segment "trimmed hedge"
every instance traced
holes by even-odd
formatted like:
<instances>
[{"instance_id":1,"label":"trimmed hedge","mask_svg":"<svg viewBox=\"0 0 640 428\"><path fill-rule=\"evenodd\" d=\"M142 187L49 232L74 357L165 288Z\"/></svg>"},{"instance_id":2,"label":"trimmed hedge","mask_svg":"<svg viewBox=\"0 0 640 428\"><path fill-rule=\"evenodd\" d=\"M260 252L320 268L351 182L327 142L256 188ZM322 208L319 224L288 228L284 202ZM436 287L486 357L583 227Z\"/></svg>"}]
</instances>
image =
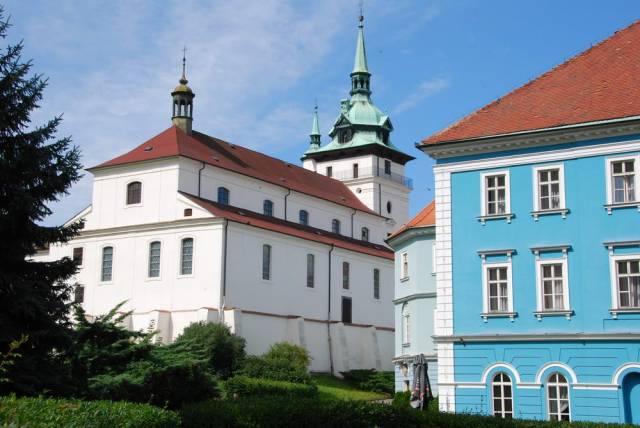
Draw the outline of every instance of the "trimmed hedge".
<instances>
[{"instance_id":1,"label":"trimmed hedge","mask_svg":"<svg viewBox=\"0 0 640 428\"><path fill-rule=\"evenodd\" d=\"M230 401L210 401L185 405L182 410L183 427L218 427L222 428L233 427L245 428L252 427L270 428L275 427L335 428L367 428L371 427L390 428L416 428L420 426L416 413L386 405L355 401L304 399L294 399L277 397L256 398Z\"/></svg>"},{"instance_id":2,"label":"trimmed hedge","mask_svg":"<svg viewBox=\"0 0 640 428\"><path fill-rule=\"evenodd\" d=\"M391 371L383 371L379 372L374 369L362 369L343 372L340 372L345 381L362 390L385 393L390 395L394 394L394 373Z\"/></svg>"},{"instance_id":3,"label":"trimmed hedge","mask_svg":"<svg viewBox=\"0 0 640 428\"><path fill-rule=\"evenodd\" d=\"M132 428L137 427L167 428L180 426L181 420L177 413L148 405L123 402L67 400L36 398L17 398L13 396L0 397L0 426L33 427L86 427L99 428L128 427Z\"/></svg>"},{"instance_id":4,"label":"trimmed hedge","mask_svg":"<svg viewBox=\"0 0 640 428\"><path fill-rule=\"evenodd\" d=\"M433 412L413 412L418 414L421 428L517 428L603 428L626 427L631 428L635 425L615 424L609 424L597 422L556 422L516 419L502 419L489 416L482 416L467 414L453 414Z\"/></svg>"},{"instance_id":5,"label":"trimmed hedge","mask_svg":"<svg viewBox=\"0 0 640 428\"><path fill-rule=\"evenodd\" d=\"M264 379L260 379L243 376L235 376L225 381L225 394L227 398L234 398L275 396L285 396L295 398L312 398L317 396L317 386L311 385Z\"/></svg>"},{"instance_id":6,"label":"trimmed hedge","mask_svg":"<svg viewBox=\"0 0 640 428\"><path fill-rule=\"evenodd\" d=\"M301 366L294 361L285 359L259 357L257 356L250 356L246 358L242 367L236 374L242 375L253 378L259 378L298 383L312 384L312 379L306 368Z\"/></svg>"}]
</instances>

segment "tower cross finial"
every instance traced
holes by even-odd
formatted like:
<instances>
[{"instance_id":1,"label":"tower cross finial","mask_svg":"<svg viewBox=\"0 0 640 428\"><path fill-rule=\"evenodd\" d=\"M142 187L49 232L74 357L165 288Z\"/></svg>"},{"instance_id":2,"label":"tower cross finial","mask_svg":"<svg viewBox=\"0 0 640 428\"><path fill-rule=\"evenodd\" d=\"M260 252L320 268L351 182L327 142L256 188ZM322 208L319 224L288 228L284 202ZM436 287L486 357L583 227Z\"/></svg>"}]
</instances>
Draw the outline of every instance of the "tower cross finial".
<instances>
[{"instance_id":1,"label":"tower cross finial","mask_svg":"<svg viewBox=\"0 0 640 428\"><path fill-rule=\"evenodd\" d=\"M182 50L183 51L182 68L183 68L182 73L182 77L185 78L186 64L186 53L187 49L185 45Z\"/></svg>"},{"instance_id":2,"label":"tower cross finial","mask_svg":"<svg viewBox=\"0 0 640 428\"><path fill-rule=\"evenodd\" d=\"M359 0L359 26L361 27L363 26L364 16L364 0Z\"/></svg>"}]
</instances>

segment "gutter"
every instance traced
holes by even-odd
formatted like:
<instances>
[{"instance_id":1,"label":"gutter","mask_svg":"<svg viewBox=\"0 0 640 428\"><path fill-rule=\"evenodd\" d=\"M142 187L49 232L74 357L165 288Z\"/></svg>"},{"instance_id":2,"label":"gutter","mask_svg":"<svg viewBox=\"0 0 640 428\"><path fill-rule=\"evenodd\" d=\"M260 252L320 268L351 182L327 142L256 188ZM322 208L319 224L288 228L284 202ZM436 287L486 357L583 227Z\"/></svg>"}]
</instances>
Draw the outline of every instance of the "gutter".
<instances>
[{"instance_id":1,"label":"gutter","mask_svg":"<svg viewBox=\"0 0 640 428\"><path fill-rule=\"evenodd\" d=\"M205 168L205 163L206 162L202 161L202 166L198 171L198 191L197 193L198 197L201 197L201 174L202 172Z\"/></svg>"},{"instance_id":2,"label":"gutter","mask_svg":"<svg viewBox=\"0 0 640 428\"><path fill-rule=\"evenodd\" d=\"M334 373L333 352L332 348L331 329L331 288L332 280L331 282L332 274L332 253L335 248L334 244L331 244L331 248L328 254L328 295L327 318L327 327L328 345L330 368L330 374L333 375Z\"/></svg>"},{"instance_id":3,"label":"gutter","mask_svg":"<svg viewBox=\"0 0 640 428\"><path fill-rule=\"evenodd\" d=\"M290 194L291 194L292 190L291 188L288 188L288 192L285 196L284 201L284 220L287 221L287 199Z\"/></svg>"}]
</instances>

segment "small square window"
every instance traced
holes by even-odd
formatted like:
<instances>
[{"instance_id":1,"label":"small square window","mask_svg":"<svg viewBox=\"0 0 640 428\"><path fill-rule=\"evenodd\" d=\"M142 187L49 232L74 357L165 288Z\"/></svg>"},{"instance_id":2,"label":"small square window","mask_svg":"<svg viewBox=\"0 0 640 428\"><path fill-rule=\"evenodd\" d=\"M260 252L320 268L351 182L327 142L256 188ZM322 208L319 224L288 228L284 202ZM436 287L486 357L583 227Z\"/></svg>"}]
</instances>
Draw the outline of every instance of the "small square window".
<instances>
[{"instance_id":1,"label":"small square window","mask_svg":"<svg viewBox=\"0 0 640 428\"><path fill-rule=\"evenodd\" d=\"M193 216L192 215L192 210L191 208L188 208L184 209L184 216L187 217Z\"/></svg>"},{"instance_id":2,"label":"small square window","mask_svg":"<svg viewBox=\"0 0 640 428\"><path fill-rule=\"evenodd\" d=\"M77 248L73 248L73 254L72 259L76 264L78 266L82 266L83 264L83 247L75 247Z\"/></svg>"}]
</instances>

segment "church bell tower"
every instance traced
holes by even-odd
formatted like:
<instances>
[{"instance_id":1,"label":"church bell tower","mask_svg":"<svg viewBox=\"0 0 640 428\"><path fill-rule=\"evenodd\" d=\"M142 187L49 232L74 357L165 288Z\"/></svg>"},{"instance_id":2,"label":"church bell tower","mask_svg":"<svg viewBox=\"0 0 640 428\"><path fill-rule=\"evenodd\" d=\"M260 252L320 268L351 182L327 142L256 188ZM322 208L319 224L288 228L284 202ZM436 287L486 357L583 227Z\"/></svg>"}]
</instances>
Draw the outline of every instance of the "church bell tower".
<instances>
[{"instance_id":1,"label":"church bell tower","mask_svg":"<svg viewBox=\"0 0 640 428\"><path fill-rule=\"evenodd\" d=\"M172 123L188 134L191 134L192 130L193 114L193 99L195 95L189 86L187 86L188 81L186 78L186 58L183 50L182 75L177 86L175 88L171 94L172 98Z\"/></svg>"}]
</instances>

